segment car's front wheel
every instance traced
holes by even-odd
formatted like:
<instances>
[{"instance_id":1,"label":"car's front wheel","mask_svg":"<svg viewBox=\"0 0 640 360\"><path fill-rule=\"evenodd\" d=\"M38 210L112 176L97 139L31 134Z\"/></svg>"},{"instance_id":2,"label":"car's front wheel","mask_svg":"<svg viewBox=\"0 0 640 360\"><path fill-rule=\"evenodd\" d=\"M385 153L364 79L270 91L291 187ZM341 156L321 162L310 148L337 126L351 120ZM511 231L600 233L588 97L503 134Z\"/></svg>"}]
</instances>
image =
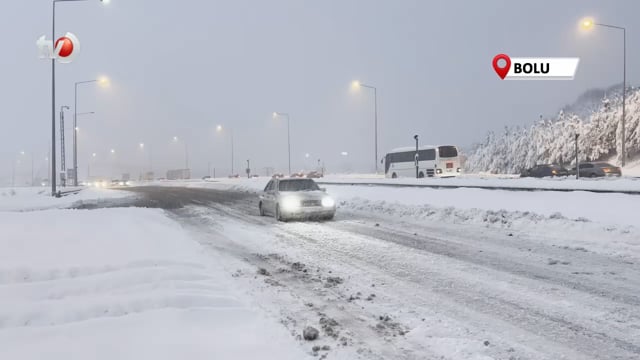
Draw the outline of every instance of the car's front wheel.
<instances>
[{"instance_id":1,"label":"car's front wheel","mask_svg":"<svg viewBox=\"0 0 640 360\"><path fill-rule=\"evenodd\" d=\"M284 221L281 214L279 204L277 204L275 210L275 215L274 215L276 220L279 221Z\"/></svg>"}]
</instances>

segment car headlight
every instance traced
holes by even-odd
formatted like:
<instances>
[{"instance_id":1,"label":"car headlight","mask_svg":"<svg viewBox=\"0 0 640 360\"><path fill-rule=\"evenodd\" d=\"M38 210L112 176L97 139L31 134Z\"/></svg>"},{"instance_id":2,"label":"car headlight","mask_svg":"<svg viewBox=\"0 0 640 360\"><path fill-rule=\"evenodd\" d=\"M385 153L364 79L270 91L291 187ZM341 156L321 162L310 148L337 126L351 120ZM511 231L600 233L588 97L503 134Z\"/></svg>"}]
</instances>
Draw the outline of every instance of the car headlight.
<instances>
[{"instance_id":1,"label":"car headlight","mask_svg":"<svg viewBox=\"0 0 640 360\"><path fill-rule=\"evenodd\" d=\"M436 169L436 173L439 174L443 173L442 172L442 169Z\"/></svg>"},{"instance_id":2,"label":"car headlight","mask_svg":"<svg viewBox=\"0 0 640 360\"><path fill-rule=\"evenodd\" d=\"M325 207L331 207L335 206L335 200L330 197L324 197L321 202L322 206Z\"/></svg>"},{"instance_id":3,"label":"car headlight","mask_svg":"<svg viewBox=\"0 0 640 360\"><path fill-rule=\"evenodd\" d=\"M300 206L300 202L298 198L294 197L287 197L282 200L282 201L281 205L283 210L288 212L297 210Z\"/></svg>"},{"instance_id":4,"label":"car headlight","mask_svg":"<svg viewBox=\"0 0 640 360\"><path fill-rule=\"evenodd\" d=\"M457 172L460 173L461 172L461 168L457 168Z\"/></svg>"}]
</instances>

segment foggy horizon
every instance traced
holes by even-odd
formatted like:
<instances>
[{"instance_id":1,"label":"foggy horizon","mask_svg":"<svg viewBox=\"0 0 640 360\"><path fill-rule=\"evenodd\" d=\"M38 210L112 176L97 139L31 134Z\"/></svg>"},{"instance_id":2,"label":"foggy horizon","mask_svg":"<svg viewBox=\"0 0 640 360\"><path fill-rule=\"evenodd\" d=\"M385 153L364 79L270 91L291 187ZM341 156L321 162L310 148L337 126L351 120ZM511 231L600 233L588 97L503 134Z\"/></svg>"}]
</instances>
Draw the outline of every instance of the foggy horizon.
<instances>
[{"instance_id":1,"label":"foggy horizon","mask_svg":"<svg viewBox=\"0 0 640 360\"><path fill-rule=\"evenodd\" d=\"M541 116L552 116L587 90L621 84L622 40L617 32L601 28L585 34L578 30L578 21L585 16L627 28L627 85L638 85L640 75L632 68L639 56L634 15L640 11L640 2L563 1L553 5L513 3L508 1L460 2L306 1L164 3L147 1L132 2L113 0L107 5L96 1L57 4L56 38L71 31L81 39L82 51L73 63L56 65L57 111L64 105L72 107L65 114L67 168L71 168L74 82L109 77L109 87L82 84L78 93L78 112L96 112L78 119L79 177L96 176L118 179L125 172L136 178L139 172L152 169L157 177L164 177L167 170L185 167L184 145L188 144L189 164L194 177L206 176L210 167L219 176L229 175L231 158L230 130L234 131L234 171L242 176L249 158L253 172L264 175L267 168L287 173L287 118L272 118L272 112L290 113L292 171L315 169L319 158L328 171L372 172L374 166L374 98L371 89L352 90L354 79L378 88L379 159L392 148L413 145L413 134L418 134L422 144L450 144L466 147L505 127L531 124ZM8 129L2 133L0 149L0 184L10 184L14 165L17 184L30 180L32 158L35 178L48 178L46 158L50 150L51 62L39 59L34 41L42 35L51 38L51 0L6 3L0 27L8 35L6 47L13 50L1 59L3 113ZM501 52L514 56L580 57L580 64L574 81L500 81L491 68L491 58Z\"/></svg>"}]
</instances>

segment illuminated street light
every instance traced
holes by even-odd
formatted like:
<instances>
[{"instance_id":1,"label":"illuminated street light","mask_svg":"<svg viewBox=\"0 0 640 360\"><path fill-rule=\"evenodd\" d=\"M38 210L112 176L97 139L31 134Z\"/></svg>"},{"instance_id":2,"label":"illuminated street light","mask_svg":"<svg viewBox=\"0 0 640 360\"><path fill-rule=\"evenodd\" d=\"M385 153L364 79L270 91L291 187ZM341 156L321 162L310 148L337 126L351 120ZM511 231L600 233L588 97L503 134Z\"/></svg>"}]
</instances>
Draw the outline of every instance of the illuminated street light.
<instances>
[{"instance_id":1,"label":"illuminated street light","mask_svg":"<svg viewBox=\"0 0 640 360\"><path fill-rule=\"evenodd\" d=\"M234 141L233 130L229 127L229 131L231 146L231 174L233 177L234 173ZM215 130L219 133L221 133L226 129L221 125L217 125Z\"/></svg>"},{"instance_id":2,"label":"illuminated street light","mask_svg":"<svg viewBox=\"0 0 640 360\"><path fill-rule=\"evenodd\" d=\"M189 160L188 145L185 140L184 142L183 140L184 145L185 159L185 168L183 169L189 169ZM178 136L174 136L173 138L173 142L178 144L179 140Z\"/></svg>"},{"instance_id":3,"label":"illuminated street light","mask_svg":"<svg viewBox=\"0 0 640 360\"><path fill-rule=\"evenodd\" d=\"M74 87L74 128L77 128L77 117L81 114L78 114L77 109L77 101L78 85L92 83L96 83L102 87L106 87L109 83L108 77L102 76L97 79L75 82ZM77 159L78 159L77 155L78 151L77 146L77 135L74 131L73 142L73 154L74 176L74 186L78 186L77 167L78 169ZM69 0L63 0L66 1L71 1Z\"/></svg>"},{"instance_id":4,"label":"illuminated street light","mask_svg":"<svg viewBox=\"0 0 640 360\"><path fill-rule=\"evenodd\" d=\"M287 129L288 149L288 170L290 175L291 173L291 153L290 132L290 115L287 113L273 112L273 118L276 119L280 116L288 118L287 119Z\"/></svg>"},{"instance_id":5,"label":"illuminated street light","mask_svg":"<svg viewBox=\"0 0 640 360\"><path fill-rule=\"evenodd\" d=\"M594 25L594 20L591 18L584 18L580 23L580 25L583 29L588 30L590 30Z\"/></svg>"},{"instance_id":6,"label":"illuminated street light","mask_svg":"<svg viewBox=\"0 0 640 360\"><path fill-rule=\"evenodd\" d=\"M378 173L378 125L377 102L377 88L373 86L365 84L357 80L352 82L352 88L357 90L363 87L371 89L374 91L374 154L375 172Z\"/></svg>"},{"instance_id":7,"label":"illuminated street light","mask_svg":"<svg viewBox=\"0 0 640 360\"><path fill-rule=\"evenodd\" d=\"M625 109L626 101L626 28L607 24L597 23L591 18L586 18L581 21L580 26L585 30L591 30L594 26L599 26L618 30L622 30L623 38L623 74L622 93L623 97L622 102L621 127L621 166L624 167L626 163L626 113Z\"/></svg>"}]
</instances>

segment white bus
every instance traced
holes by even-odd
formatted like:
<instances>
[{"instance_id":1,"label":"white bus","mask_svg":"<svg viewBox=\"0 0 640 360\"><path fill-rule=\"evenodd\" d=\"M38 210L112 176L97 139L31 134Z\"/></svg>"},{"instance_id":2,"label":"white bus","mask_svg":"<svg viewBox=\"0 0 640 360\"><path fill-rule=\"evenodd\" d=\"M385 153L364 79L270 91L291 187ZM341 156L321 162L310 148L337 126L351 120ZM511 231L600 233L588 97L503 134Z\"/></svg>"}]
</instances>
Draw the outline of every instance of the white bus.
<instances>
[{"instance_id":1,"label":"white bus","mask_svg":"<svg viewBox=\"0 0 640 360\"><path fill-rule=\"evenodd\" d=\"M446 145L442 146L420 146L417 153L418 159L418 178L431 177L452 177L460 175L462 171L458 150L456 146ZM385 157L385 175L387 178L410 177L416 178L416 147L406 147L392 150Z\"/></svg>"}]
</instances>

